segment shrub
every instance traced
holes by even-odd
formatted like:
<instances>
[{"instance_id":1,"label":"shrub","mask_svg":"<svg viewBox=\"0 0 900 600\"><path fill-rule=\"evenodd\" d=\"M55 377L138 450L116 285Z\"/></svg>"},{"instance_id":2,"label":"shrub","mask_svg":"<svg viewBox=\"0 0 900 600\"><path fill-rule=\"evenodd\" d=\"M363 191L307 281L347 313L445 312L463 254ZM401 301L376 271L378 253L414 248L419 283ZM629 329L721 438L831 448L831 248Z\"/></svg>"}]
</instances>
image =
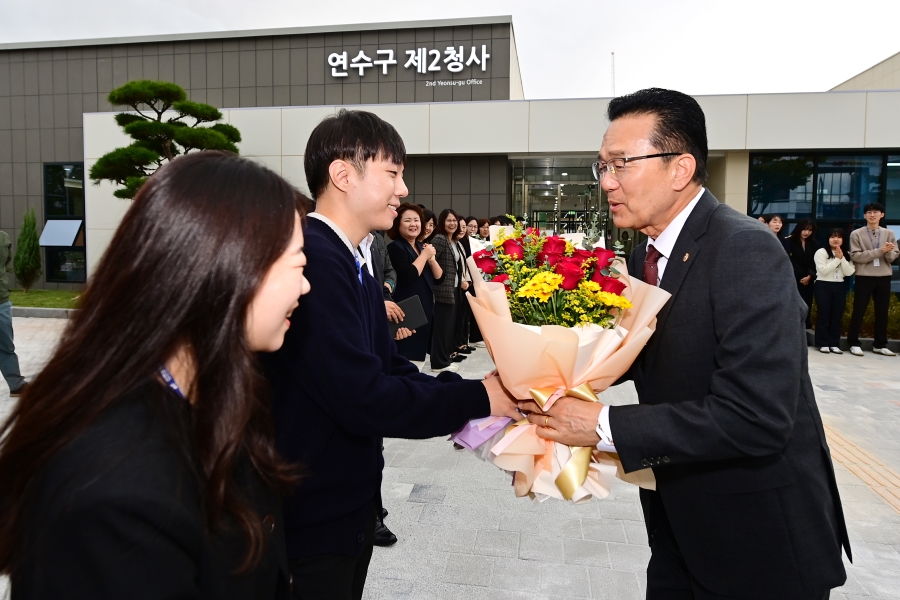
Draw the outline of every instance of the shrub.
<instances>
[{"instance_id":1,"label":"shrub","mask_svg":"<svg viewBox=\"0 0 900 600\"><path fill-rule=\"evenodd\" d=\"M14 259L14 273L18 282L26 292L33 286L42 273L42 268L38 233L37 233L35 212L33 208L29 208L25 213L16 248Z\"/></svg>"}]
</instances>

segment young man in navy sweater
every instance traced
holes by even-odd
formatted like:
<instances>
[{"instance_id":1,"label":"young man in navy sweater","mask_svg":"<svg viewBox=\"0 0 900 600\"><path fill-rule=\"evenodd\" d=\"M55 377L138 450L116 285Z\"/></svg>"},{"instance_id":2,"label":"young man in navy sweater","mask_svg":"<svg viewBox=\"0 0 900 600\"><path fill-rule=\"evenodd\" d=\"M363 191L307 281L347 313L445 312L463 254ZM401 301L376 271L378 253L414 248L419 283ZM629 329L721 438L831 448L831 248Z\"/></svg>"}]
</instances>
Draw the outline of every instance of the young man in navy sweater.
<instances>
[{"instance_id":1,"label":"young man in navy sweater","mask_svg":"<svg viewBox=\"0 0 900 600\"><path fill-rule=\"evenodd\" d=\"M381 437L429 438L454 432L468 420L493 414L518 418L517 405L496 376L482 381L463 380L455 374L425 375L397 353L385 317L383 295L376 281L360 265L358 245L370 231L390 229L401 199L409 193L402 179L406 155L403 141L393 127L372 113L343 110L319 124L308 141L304 163L309 189L317 200L316 211L308 215L305 229L306 275L312 287L290 318L291 325L281 350L263 358L273 392L272 409L279 452L303 469L303 480L285 502L285 529L295 597L305 599L360 600L372 551L376 496L380 488L383 463Z\"/></svg>"}]
</instances>

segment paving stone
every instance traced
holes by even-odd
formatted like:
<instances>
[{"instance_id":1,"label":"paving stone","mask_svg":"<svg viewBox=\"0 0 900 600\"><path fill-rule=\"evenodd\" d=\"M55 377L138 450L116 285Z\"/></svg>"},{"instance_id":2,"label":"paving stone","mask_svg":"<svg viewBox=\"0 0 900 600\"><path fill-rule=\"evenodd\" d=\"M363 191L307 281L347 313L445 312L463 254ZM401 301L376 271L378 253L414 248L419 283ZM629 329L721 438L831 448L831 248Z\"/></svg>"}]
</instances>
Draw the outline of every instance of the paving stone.
<instances>
[{"instance_id":1,"label":"paving stone","mask_svg":"<svg viewBox=\"0 0 900 600\"><path fill-rule=\"evenodd\" d=\"M540 566L528 561L519 560L515 558L496 558L493 562L493 570L490 584L492 588L511 591L534 593L540 591L541 574Z\"/></svg>"},{"instance_id":2,"label":"paving stone","mask_svg":"<svg viewBox=\"0 0 900 600\"><path fill-rule=\"evenodd\" d=\"M493 562L489 559L479 556L458 554L450 554L447 559L447 563L443 576L441 580L446 582L468 584L477 584L487 586L490 582Z\"/></svg>"},{"instance_id":3,"label":"paving stone","mask_svg":"<svg viewBox=\"0 0 900 600\"><path fill-rule=\"evenodd\" d=\"M564 559L563 539L560 537L541 537L536 535L525 533L520 534L519 558L523 560L532 560L546 562L563 563Z\"/></svg>"},{"instance_id":4,"label":"paving stone","mask_svg":"<svg viewBox=\"0 0 900 600\"><path fill-rule=\"evenodd\" d=\"M589 568L592 598L603 600L640 600L643 596L637 575L633 572L594 568Z\"/></svg>"},{"instance_id":5,"label":"paving stone","mask_svg":"<svg viewBox=\"0 0 900 600\"><path fill-rule=\"evenodd\" d=\"M575 565L557 564L559 565L544 565L541 569L541 591L548 594L552 594L570 598L574 597L585 598L590 598L590 583L586 567Z\"/></svg>"},{"instance_id":6,"label":"paving stone","mask_svg":"<svg viewBox=\"0 0 900 600\"><path fill-rule=\"evenodd\" d=\"M446 495L447 491L445 487L441 486L425 484L415 484L410 492L408 499L409 502L435 504L442 504Z\"/></svg>"},{"instance_id":7,"label":"paving stone","mask_svg":"<svg viewBox=\"0 0 900 600\"><path fill-rule=\"evenodd\" d=\"M610 561L612 569L639 572L645 572L650 556L650 551L649 547L624 544L608 543Z\"/></svg>"},{"instance_id":8,"label":"paving stone","mask_svg":"<svg viewBox=\"0 0 900 600\"><path fill-rule=\"evenodd\" d=\"M583 538L587 540L628 543L622 521L610 519L601 519L583 518L582 522Z\"/></svg>"},{"instance_id":9,"label":"paving stone","mask_svg":"<svg viewBox=\"0 0 900 600\"><path fill-rule=\"evenodd\" d=\"M576 564L599 567L610 567L609 556L607 545L605 542L573 539L566 539L563 541L564 549L564 561L568 564Z\"/></svg>"},{"instance_id":10,"label":"paving stone","mask_svg":"<svg viewBox=\"0 0 900 600\"><path fill-rule=\"evenodd\" d=\"M504 557L517 557L519 545L519 532L483 530L478 530L474 550L475 555L480 555Z\"/></svg>"}]
</instances>

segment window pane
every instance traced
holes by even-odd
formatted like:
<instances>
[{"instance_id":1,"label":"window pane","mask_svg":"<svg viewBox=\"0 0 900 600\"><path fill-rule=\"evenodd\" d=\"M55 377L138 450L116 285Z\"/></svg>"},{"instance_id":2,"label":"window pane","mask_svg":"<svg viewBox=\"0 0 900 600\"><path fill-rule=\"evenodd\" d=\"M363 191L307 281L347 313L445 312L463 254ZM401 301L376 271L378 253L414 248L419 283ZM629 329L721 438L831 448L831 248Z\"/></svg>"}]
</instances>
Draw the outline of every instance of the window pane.
<instances>
[{"instance_id":1,"label":"window pane","mask_svg":"<svg viewBox=\"0 0 900 600\"><path fill-rule=\"evenodd\" d=\"M44 165L45 218L71 216L84 216L83 173L83 163L73 163L69 164L50 164Z\"/></svg>"},{"instance_id":2,"label":"window pane","mask_svg":"<svg viewBox=\"0 0 900 600\"><path fill-rule=\"evenodd\" d=\"M84 249L54 248L49 246L45 251L47 274L45 279L49 282L65 282L82 283L86 281L85 253Z\"/></svg>"},{"instance_id":3,"label":"window pane","mask_svg":"<svg viewBox=\"0 0 900 600\"><path fill-rule=\"evenodd\" d=\"M764 155L752 157L749 176L750 186L750 214L755 217L765 214L778 214L787 219L811 218L813 175L813 158L808 156L778 156Z\"/></svg>"},{"instance_id":4,"label":"window pane","mask_svg":"<svg viewBox=\"0 0 900 600\"><path fill-rule=\"evenodd\" d=\"M886 219L896 220L900 220L900 155L893 155L888 157L887 168L887 182L885 198L885 213Z\"/></svg>"},{"instance_id":5,"label":"window pane","mask_svg":"<svg viewBox=\"0 0 900 600\"><path fill-rule=\"evenodd\" d=\"M816 218L821 219L843 219L862 218L864 204L880 201L881 173L883 156L839 156L837 157L823 157L819 160L817 170L817 189Z\"/></svg>"}]
</instances>

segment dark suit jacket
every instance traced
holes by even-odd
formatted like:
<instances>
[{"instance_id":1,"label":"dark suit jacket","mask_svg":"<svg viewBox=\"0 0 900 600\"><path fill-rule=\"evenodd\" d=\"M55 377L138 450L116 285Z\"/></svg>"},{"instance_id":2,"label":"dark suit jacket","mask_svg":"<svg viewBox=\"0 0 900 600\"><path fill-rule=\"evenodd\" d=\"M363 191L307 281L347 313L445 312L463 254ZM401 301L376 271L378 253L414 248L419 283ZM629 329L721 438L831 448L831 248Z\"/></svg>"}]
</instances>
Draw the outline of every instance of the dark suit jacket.
<instances>
[{"instance_id":1,"label":"dark suit jacket","mask_svg":"<svg viewBox=\"0 0 900 600\"><path fill-rule=\"evenodd\" d=\"M451 433L471 419L487 416L491 410L486 390L480 381L463 380L456 374L443 372L436 378L422 373L398 353L390 334L379 284L364 270L363 285L359 282L353 255L334 231L324 222L309 217L305 229L306 275L312 287L290 318L291 326L280 351L260 356L273 389L272 405L278 450L289 460L300 464L306 475L295 492L285 500L286 535L290 559L321 555L357 555L362 549L367 525L371 522L373 497L380 491L383 460L381 437L428 438Z\"/></svg>"},{"instance_id":2,"label":"dark suit jacket","mask_svg":"<svg viewBox=\"0 0 900 600\"><path fill-rule=\"evenodd\" d=\"M106 599L209 598L225 599L290 598L290 588L280 498L263 484L251 467L249 459L242 462L235 477L242 492L266 524L274 523L261 564L248 575L234 575L246 548L243 536L233 523L226 522L216 532L207 533L204 505L205 490L196 475L199 471L190 423L189 405L153 380L127 395L48 462L38 486L35 502L25 518L22 569L12 578L12 597L41 599L76 598Z\"/></svg>"},{"instance_id":3,"label":"dark suit jacket","mask_svg":"<svg viewBox=\"0 0 900 600\"><path fill-rule=\"evenodd\" d=\"M807 368L807 350L804 327L806 308L795 287L790 261L766 226L721 204L707 190L687 220L664 271L661 287L674 295L658 315L657 330L631 369L640 404L609 408L610 429L626 472L652 465L657 481L657 492L640 491L650 539L661 518L667 517L689 569L704 587L720 595L737 598L802 598L842 584L846 578L840 555L841 544L851 554L830 456ZM628 272L641 277L646 241L633 251Z\"/></svg>"}]
</instances>

